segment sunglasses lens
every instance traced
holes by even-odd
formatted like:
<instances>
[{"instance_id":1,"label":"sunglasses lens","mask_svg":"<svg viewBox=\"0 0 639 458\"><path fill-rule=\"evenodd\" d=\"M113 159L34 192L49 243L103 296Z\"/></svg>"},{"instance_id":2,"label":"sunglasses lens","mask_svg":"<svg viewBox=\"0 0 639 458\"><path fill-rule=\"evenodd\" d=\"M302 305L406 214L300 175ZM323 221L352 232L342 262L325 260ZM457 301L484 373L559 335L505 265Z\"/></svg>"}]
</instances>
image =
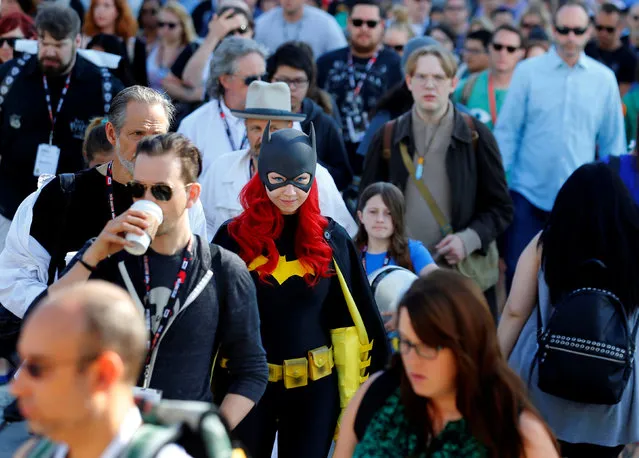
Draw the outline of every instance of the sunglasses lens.
<instances>
[{"instance_id":1,"label":"sunglasses lens","mask_svg":"<svg viewBox=\"0 0 639 458\"><path fill-rule=\"evenodd\" d=\"M136 182L130 182L128 185L129 190L132 197L137 198L142 198L144 195L146 190L146 186L144 184Z\"/></svg>"},{"instance_id":2,"label":"sunglasses lens","mask_svg":"<svg viewBox=\"0 0 639 458\"><path fill-rule=\"evenodd\" d=\"M28 362L23 364L25 370L29 375L30 377L35 378L39 378L41 377L43 373L43 369L41 365L40 365L36 363Z\"/></svg>"},{"instance_id":3,"label":"sunglasses lens","mask_svg":"<svg viewBox=\"0 0 639 458\"><path fill-rule=\"evenodd\" d=\"M357 27L361 27L363 25L364 21L360 19L353 19L352 22L353 26Z\"/></svg>"},{"instance_id":4,"label":"sunglasses lens","mask_svg":"<svg viewBox=\"0 0 639 458\"><path fill-rule=\"evenodd\" d=\"M375 28L377 26L378 22L379 21L367 21L366 23L369 28Z\"/></svg>"},{"instance_id":5,"label":"sunglasses lens","mask_svg":"<svg viewBox=\"0 0 639 458\"><path fill-rule=\"evenodd\" d=\"M161 184L151 186L151 191L154 198L160 201L169 201L172 196L172 190L169 186Z\"/></svg>"}]
</instances>

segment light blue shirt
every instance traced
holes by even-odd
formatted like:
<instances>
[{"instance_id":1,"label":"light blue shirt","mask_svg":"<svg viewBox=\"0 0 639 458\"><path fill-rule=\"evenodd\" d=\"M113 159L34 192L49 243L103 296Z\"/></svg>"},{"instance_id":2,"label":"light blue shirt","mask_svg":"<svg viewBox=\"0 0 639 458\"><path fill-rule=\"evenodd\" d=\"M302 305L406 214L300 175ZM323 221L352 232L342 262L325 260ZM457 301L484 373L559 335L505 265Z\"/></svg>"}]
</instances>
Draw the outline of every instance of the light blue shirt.
<instances>
[{"instance_id":1,"label":"light blue shirt","mask_svg":"<svg viewBox=\"0 0 639 458\"><path fill-rule=\"evenodd\" d=\"M620 96L615 76L611 70L583 53L574 67L569 67L553 48L545 54L522 62L516 68L494 132L502 155L504 168L509 175L509 185L511 189L521 194L533 205L545 211L550 211L560 188L566 180L578 167L595 159L595 150L599 146L599 157L624 154L626 147L624 122Z\"/></svg>"}]
</instances>

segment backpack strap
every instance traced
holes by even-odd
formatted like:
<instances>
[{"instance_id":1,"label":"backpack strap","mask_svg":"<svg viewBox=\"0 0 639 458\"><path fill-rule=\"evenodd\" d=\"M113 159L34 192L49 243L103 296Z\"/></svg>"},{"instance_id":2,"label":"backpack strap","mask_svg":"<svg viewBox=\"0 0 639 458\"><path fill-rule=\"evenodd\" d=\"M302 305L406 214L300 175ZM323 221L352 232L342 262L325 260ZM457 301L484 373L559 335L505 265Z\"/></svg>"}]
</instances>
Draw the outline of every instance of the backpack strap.
<instances>
[{"instance_id":1,"label":"backpack strap","mask_svg":"<svg viewBox=\"0 0 639 458\"><path fill-rule=\"evenodd\" d=\"M469 76L466 81L463 88L460 101L462 105L467 106L469 100L475 85L479 77L479 73L474 73Z\"/></svg>"},{"instance_id":2,"label":"backpack strap","mask_svg":"<svg viewBox=\"0 0 639 458\"><path fill-rule=\"evenodd\" d=\"M3 80L0 84L0 111L2 110L2 106L5 100L6 95L8 94L13 84L23 69L27 62L31 59L32 55L30 54L26 54L22 57L17 59L16 62L6 75Z\"/></svg>"},{"instance_id":3,"label":"backpack strap","mask_svg":"<svg viewBox=\"0 0 639 458\"><path fill-rule=\"evenodd\" d=\"M110 109L110 106L113 96L112 92L113 88L110 71L104 67L100 67L100 70L102 78L102 92L104 104L104 114L107 115Z\"/></svg>"},{"instance_id":4,"label":"backpack strap","mask_svg":"<svg viewBox=\"0 0 639 458\"><path fill-rule=\"evenodd\" d=\"M383 145L382 156L386 161L390 160L391 152L392 136L395 124L396 124L396 120L394 118L393 120L386 122L383 127Z\"/></svg>"},{"instance_id":5,"label":"backpack strap","mask_svg":"<svg viewBox=\"0 0 639 458\"><path fill-rule=\"evenodd\" d=\"M178 441L180 437L182 427L178 424L171 426L163 426L151 424L144 424L139 427L128 446L120 455L121 458L154 458L161 450L165 446Z\"/></svg>"},{"instance_id":6,"label":"backpack strap","mask_svg":"<svg viewBox=\"0 0 639 458\"><path fill-rule=\"evenodd\" d=\"M466 113L460 111L460 115L461 114L466 124L471 131L471 136L473 149L476 154L478 148L479 134L476 128L474 118L470 115Z\"/></svg>"},{"instance_id":7,"label":"backpack strap","mask_svg":"<svg viewBox=\"0 0 639 458\"><path fill-rule=\"evenodd\" d=\"M211 376L211 383L213 379L213 374L218 360L221 343L220 327L219 324L223 322L223 317L226 313L227 306L226 293L226 283L225 272L222 267L221 252L220 246L214 243L210 243L211 261L211 268L213 272L213 278L215 282L219 307L218 320L218 326L216 334L215 341L213 348L215 352L212 363Z\"/></svg>"},{"instance_id":8,"label":"backpack strap","mask_svg":"<svg viewBox=\"0 0 639 458\"><path fill-rule=\"evenodd\" d=\"M61 272L63 268L62 264L65 257L63 253L60 253L63 229L63 226L68 219L73 193L75 190L75 174L71 173L59 174L60 187L65 198L63 214L61 215L60 224L57 225L55 241L51 255L48 273L48 285L51 285L55 280L56 271Z\"/></svg>"},{"instance_id":9,"label":"backpack strap","mask_svg":"<svg viewBox=\"0 0 639 458\"><path fill-rule=\"evenodd\" d=\"M354 421L353 428L357 439L361 442L371 421L376 414L384 405L387 399L399 386L399 377L393 368L384 372L374 380L369 386L361 401Z\"/></svg>"}]
</instances>

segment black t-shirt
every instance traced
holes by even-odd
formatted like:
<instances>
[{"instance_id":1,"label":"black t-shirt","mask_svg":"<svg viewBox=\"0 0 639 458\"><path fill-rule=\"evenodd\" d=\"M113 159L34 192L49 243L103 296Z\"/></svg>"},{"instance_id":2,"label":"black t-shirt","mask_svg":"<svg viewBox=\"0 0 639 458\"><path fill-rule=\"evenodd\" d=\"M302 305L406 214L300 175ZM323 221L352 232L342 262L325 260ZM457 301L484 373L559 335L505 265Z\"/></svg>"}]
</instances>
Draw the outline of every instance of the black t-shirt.
<instances>
[{"instance_id":1,"label":"black t-shirt","mask_svg":"<svg viewBox=\"0 0 639 458\"><path fill-rule=\"evenodd\" d=\"M155 252L150 247L146 254L148 257L149 262L150 284L151 288L149 294L149 307L151 311L152 321L152 330L155 334L159 325L164 309L168 305L172 290L183 260L183 253L179 252L174 255L163 255ZM187 297L179 293L175 301L172 305L173 313L177 313L181 306L180 297ZM141 268L144 268L142 255L139 258ZM145 298L140 298L142 302Z\"/></svg>"},{"instance_id":2,"label":"black t-shirt","mask_svg":"<svg viewBox=\"0 0 639 458\"><path fill-rule=\"evenodd\" d=\"M636 79L635 75L637 62L637 58L631 50L624 45L613 51L608 51L600 49L597 45L591 42L586 48L586 54L607 66L614 72L618 83L633 83Z\"/></svg>"},{"instance_id":3,"label":"black t-shirt","mask_svg":"<svg viewBox=\"0 0 639 458\"><path fill-rule=\"evenodd\" d=\"M178 56L171 67L171 73L177 77L177 78L182 79L184 70L188 62L198 48L200 46L195 42L188 44Z\"/></svg>"},{"instance_id":4,"label":"black t-shirt","mask_svg":"<svg viewBox=\"0 0 639 458\"><path fill-rule=\"evenodd\" d=\"M319 87L325 90L333 96L339 109L343 122L343 129L344 139L353 170L358 175L361 171L361 164L357 164L356 148L365 132L372 117L372 113L383 94L396 84L402 79L400 57L395 51L387 48L380 50L378 58L367 73L366 69L369 59L353 57L354 77L355 86L364 77L366 78L359 94L355 95L350 82L348 60L350 48L346 47L323 55L317 60L318 74L317 82Z\"/></svg>"}]
</instances>

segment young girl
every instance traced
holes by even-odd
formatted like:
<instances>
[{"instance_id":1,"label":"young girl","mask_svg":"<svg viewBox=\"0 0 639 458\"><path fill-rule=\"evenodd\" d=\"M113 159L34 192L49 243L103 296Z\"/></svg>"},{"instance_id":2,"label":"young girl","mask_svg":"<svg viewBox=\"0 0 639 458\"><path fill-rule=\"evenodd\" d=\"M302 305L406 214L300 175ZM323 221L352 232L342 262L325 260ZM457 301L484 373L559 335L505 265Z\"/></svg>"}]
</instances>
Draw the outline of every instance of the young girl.
<instances>
[{"instance_id":1,"label":"young girl","mask_svg":"<svg viewBox=\"0 0 639 458\"><path fill-rule=\"evenodd\" d=\"M378 182L370 185L362 192L358 207L359 230L355 238L355 243L361 253L361 259L367 275L387 265L398 265L414 272L419 275L424 275L437 267L428 251L421 242L408 239L405 234L404 221L405 206L403 194L394 184L383 182Z\"/></svg>"}]
</instances>

